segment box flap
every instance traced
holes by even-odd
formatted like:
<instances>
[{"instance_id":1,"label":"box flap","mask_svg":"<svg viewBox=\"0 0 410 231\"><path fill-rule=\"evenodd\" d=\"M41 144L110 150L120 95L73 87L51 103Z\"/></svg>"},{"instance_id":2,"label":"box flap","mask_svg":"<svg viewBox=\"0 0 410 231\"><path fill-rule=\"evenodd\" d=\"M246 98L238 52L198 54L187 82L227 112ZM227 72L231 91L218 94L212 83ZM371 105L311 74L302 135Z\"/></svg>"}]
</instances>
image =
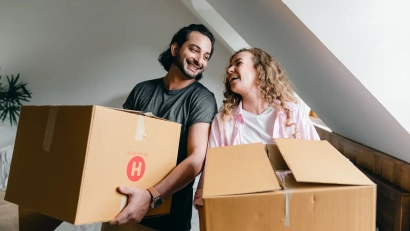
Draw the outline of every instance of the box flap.
<instances>
[{"instance_id":1,"label":"box flap","mask_svg":"<svg viewBox=\"0 0 410 231\"><path fill-rule=\"evenodd\" d=\"M204 174L205 174L203 196L203 197L251 193L269 191L281 189L270 163L262 143L255 144L240 145L212 148L208 149L205 169Z\"/></svg>"},{"instance_id":2,"label":"box flap","mask_svg":"<svg viewBox=\"0 0 410 231\"><path fill-rule=\"evenodd\" d=\"M368 178L355 166L326 140L321 141L313 140L287 139L275 139L275 140L280 151L289 168L292 170L294 176L298 182L325 183L334 184L357 185L374 185L374 183Z\"/></svg>"}]
</instances>

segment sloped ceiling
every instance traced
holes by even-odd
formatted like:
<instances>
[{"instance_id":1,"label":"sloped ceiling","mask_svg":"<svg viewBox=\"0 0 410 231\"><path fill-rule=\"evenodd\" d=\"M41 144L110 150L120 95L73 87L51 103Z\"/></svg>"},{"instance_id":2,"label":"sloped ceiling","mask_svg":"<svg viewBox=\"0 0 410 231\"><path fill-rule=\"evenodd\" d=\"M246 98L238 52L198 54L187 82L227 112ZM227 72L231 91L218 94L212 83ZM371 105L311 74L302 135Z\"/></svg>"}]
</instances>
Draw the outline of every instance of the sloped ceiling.
<instances>
[{"instance_id":1,"label":"sloped ceiling","mask_svg":"<svg viewBox=\"0 0 410 231\"><path fill-rule=\"evenodd\" d=\"M268 51L282 62L288 72L297 89L298 94L319 116L332 131L346 137L410 163L410 135L403 127L371 93L307 27L300 20L281 0L256 0L248 1L226 0L208 0L210 11L215 11L249 44L254 47L259 47ZM207 9L201 9L203 14Z\"/></svg>"},{"instance_id":2,"label":"sloped ceiling","mask_svg":"<svg viewBox=\"0 0 410 231\"><path fill-rule=\"evenodd\" d=\"M316 36L352 73L378 100L397 120L406 130L410 133L410 107L404 106L409 104L410 98L408 80L410 76L408 65L410 58L410 29L410 15L407 11L410 7L410 0L397 0L393 1L385 0L336 0L332 1L324 0L282 0L289 8Z\"/></svg>"}]
</instances>

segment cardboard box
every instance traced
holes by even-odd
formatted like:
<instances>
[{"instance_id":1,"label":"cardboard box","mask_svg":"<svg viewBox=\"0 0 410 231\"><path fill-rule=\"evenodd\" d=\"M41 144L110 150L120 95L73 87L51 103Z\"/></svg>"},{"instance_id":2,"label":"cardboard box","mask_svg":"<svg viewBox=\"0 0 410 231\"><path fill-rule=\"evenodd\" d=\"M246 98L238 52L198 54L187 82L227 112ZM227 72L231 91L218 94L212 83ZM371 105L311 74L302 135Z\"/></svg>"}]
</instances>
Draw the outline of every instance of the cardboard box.
<instances>
[{"instance_id":1,"label":"cardboard box","mask_svg":"<svg viewBox=\"0 0 410 231\"><path fill-rule=\"evenodd\" d=\"M140 112L94 106L23 106L19 121L5 200L60 220L75 224L110 221L123 209L127 201L127 197L117 192L117 186L137 187L146 189L158 183L175 168L177 160L181 124L146 115ZM160 208L150 210L147 215L154 215L169 214L171 198L168 198Z\"/></svg>"},{"instance_id":2,"label":"cardboard box","mask_svg":"<svg viewBox=\"0 0 410 231\"><path fill-rule=\"evenodd\" d=\"M252 231L298 231L302 230L321 231L374 231L376 222L376 185L361 172L347 159L326 141L297 140L293 139L275 139L277 143L272 145L252 144L212 148L208 149L203 192L206 227L207 231L231 230Z\"/></svg>"}]
</instances>

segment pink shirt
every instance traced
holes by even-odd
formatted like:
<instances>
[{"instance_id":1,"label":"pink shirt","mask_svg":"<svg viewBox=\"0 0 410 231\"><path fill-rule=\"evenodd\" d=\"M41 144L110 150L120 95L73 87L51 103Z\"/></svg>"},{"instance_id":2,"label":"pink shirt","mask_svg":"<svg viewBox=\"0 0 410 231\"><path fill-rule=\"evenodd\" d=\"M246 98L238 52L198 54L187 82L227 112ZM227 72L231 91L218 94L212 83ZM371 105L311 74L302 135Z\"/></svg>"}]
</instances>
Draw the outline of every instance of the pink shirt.
<instances>
[{"instance_id":1,"label":"pink shirt","mask_svg":"<svg viewBox=\"0 0 410 231\"><path fill-rule=\"evenodd\" d=\"M216 114L212 123L208 146L209 147L215 147L235 145L243 144L242 139L242 131L244 124L242 102L231 111L233 119L227 118L223 124L221 111ZM299 130L299 138L306 139L318 140L320 139L313 124L306 113L301 108L298 104L292 103L288 103L286 104L290 111L291 119L290 123L296 123ZM295 132L295 126L286 127L286 113L282 110L274 110L276 111L272 114L274 122L272 138L292 138L292 136ZM219 126L223 126L223 129Z\"/></svg>"},{"instance_id":2,"label":"pink shirt","mask_svg":"<svg viewBox=\"0 0 410 231\"><path fill-rule=\"evenodd\" d=\"M231 111L232 119L228 118L223 124L221 112L217 113L214 118L211 127L210 135L208 143L208 147L215 147L237 145L244 144L242 141L242 132L244 125L242 102ZM291 117L291 123L296 123L299 131L298 138L302 139L321 140L313 124L306 113L301 108L298 104L292 103L288 103L285 105L289 108ZM295 128L293 125L288 127L286 125L286 113L282 110L276 110L272 114L274 122L272 138L293 138L293 134L295 133ZM203 205L202 197L203 179L204 174L202 174L195 196L194 205Z\"/></svg>"}]
</instances>

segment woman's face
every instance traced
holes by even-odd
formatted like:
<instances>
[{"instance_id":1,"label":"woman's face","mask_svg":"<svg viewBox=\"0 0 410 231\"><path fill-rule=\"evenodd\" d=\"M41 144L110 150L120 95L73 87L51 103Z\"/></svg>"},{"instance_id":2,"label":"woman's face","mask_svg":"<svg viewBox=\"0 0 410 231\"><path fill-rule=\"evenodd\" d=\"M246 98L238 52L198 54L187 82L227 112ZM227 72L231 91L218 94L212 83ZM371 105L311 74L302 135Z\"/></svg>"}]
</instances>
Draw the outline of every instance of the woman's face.
<instances>
[{"instance_id":1,"label":"woman's face","mask_svg":"<svg viewBox=\"0 0 410 231\"><path fill-rule=\"evenodd\" d=\"M258 91L257 81L259 75L255 67L252 59L253 55L249 52L245 51L237 54L234 56L227 71L227 77L226 81L230 81L229 82L232 91L243 96L250 93L254 91Z\"/></svg>"}]
</instances>

